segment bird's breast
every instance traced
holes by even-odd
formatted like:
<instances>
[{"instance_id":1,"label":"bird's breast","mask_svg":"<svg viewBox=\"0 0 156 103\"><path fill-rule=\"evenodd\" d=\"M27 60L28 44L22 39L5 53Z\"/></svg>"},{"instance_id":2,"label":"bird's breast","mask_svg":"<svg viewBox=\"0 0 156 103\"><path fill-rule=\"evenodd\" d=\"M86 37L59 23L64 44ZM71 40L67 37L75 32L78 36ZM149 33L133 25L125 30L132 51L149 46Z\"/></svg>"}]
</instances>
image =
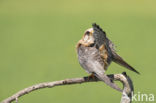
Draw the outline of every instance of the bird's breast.
<instances>
[{"instance_id":1,"label":"bird's breast","mask_svg":"<svg viewBox=\"0 0 156 103\"><path fill-rule=\"evenodd\" d=\"M94 47L88 47L81 45L77 48L78 58L79 62L82 67L88 72L90 73L93 72L97 67L100 71L100 69L104 70L105 65L103 60L100 55L100 51Z\"/></svg>"}]
</instances>

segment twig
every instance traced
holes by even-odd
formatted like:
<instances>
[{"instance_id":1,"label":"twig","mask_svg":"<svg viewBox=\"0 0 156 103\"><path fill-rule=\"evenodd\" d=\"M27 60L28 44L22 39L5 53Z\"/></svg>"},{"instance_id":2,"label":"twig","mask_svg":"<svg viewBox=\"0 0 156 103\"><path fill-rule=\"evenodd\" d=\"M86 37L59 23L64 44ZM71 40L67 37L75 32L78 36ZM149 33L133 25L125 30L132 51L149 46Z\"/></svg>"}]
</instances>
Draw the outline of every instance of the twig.
<instances>
[{"instance_id":1,"label":"twig","mask_svg":"<svg viewBox=\"0 0 156 103\"><path fill-rule=\"evenodd\" d=\"M15 100L16 100L17 103L18 99L18 98L35 90L41 89L44 88L52 88L52 87L64 85L77 84L89 82L93 82L100 81L97 78L85 77L81 78L76 78L61 80L60 81L48 82L37 84L24 89L16 93L10 97L9 97L1 102L2 103L10 103ZM131 93L133 92L133 85L130 78L125 74L127 73L123 73L121 74L112 74L107 76L112 80L112 81L117 80L122 82L124 87L123 90L123 94L121 99L121 103L131 103L131 95L132 97Z\"/></svg>"}]
</instances>

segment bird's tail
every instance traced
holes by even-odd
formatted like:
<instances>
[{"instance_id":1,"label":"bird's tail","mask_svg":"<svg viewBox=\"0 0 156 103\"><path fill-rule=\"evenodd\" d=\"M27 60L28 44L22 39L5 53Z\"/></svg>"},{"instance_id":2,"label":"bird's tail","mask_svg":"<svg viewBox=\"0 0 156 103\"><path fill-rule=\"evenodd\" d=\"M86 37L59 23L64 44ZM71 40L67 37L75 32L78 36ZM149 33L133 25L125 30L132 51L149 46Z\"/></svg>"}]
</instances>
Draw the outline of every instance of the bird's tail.
<instances>
[{"instance_id":1,"label":"bird's tail","mask_svg":"<svg viewBox=\"0 0 156 103\"><path fill-rule=\"evenodd\" d=\"M94 73L95 76L100 80L104 82L109 86L118 91L122 92L122 91L115 83L111 82L110 78L106 75L103 73Z\"/></svg>"},{"instance_id":2,"label":"bird's tail","mask_svg":"<svg viewBox=\"0 0 156 103\"><path fill-rule=\"evenodd\" d=\"M121 58L118 54L114 53L113 54L113 61L118 64L122 66L127 68L128 69L137 73L137 74L141 74L131 66Z\"/></svg>"}]
</instances>

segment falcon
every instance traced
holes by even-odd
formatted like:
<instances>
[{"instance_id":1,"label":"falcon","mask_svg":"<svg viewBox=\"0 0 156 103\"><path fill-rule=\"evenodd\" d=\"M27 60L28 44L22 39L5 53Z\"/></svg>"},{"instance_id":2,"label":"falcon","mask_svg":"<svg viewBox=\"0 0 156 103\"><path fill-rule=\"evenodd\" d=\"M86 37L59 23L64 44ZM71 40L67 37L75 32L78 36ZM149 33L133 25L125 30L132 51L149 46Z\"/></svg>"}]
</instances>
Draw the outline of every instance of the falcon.
<instances>
[{"instance_id":1,"label":"falcon","mask_svg":"<svg viewBox=\"0 0 156 103\"><path fill-rule=\"evenodd\" d=\"M78 59L80 64L86 71L87 72L93 76L97 77L100 80L104 82L109 86L119 91L123 91L114 83L113 83L105 73L105 72L112 61L126 68L139 74L140 73L136 70L125 61L115 52L114 45L107 37L105 32L95 23L93 25L92 23L92 28L87 29L84 34L81 40L77 43L77 48L76 46L78 57Z\"/></svg>"}]
</instances>

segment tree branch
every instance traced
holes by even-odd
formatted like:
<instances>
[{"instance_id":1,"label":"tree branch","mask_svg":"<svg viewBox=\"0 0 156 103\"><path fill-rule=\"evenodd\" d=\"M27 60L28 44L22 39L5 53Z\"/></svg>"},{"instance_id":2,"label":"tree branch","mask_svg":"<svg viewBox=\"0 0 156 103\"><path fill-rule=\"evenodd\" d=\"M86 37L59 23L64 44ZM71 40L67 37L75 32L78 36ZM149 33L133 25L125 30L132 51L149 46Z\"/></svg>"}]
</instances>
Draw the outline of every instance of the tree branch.
<instances>
[{"instance_id":1,"label":"tree branch","mask_svg":"<svg viewBox=\"0 0 156 103\"><path fill-rule=\"evenodd\" d=\"M17 103L18 99L18 98L33 91L44 88L52 88L52 87L64 85L77 84L89 82L92 82L101 81L96 78L91 77L87 76L87 77L80 78L76 78L61 80L60 81L48 82L37 84L24 89L16 93L10 97L9 97L1 102L2 103L10 103L15 100L16 100ZM125 72L121 73L123 74L115 74L107 75L112 81L117 80L123 83L123 90L122 94L121 103L131 103L131 99L133 90L133 85L131 79L127 76Z\"/></svg>"}]
</instances>

